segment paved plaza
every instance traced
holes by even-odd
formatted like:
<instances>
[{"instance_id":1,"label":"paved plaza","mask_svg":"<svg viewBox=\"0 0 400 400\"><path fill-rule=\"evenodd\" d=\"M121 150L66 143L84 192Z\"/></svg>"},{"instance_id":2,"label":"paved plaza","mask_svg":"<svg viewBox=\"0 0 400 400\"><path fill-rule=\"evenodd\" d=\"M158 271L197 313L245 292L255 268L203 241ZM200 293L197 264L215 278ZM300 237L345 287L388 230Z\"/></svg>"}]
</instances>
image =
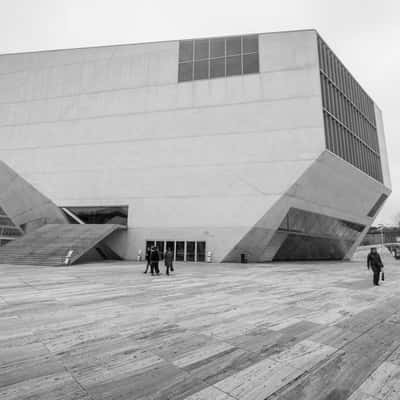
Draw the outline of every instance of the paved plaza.
<instances>
[{"instance_id":1,"label":"paved plaza","mask_svg":"<svg viewBox=\"0 0 400 400\"><path fill-rule=\"evenodd\" d=\"M176 264L176 275L154 277L143 274L143 264L125 262L81 265L56 268L0 265L0 400L46 399L50 400L145 399L227 400L302 399L399 400L400 393L400 261L386 260L386 280L380 287L373 287L371 274L362 262L300 263L281 263L260 265Z\"/></svg>"}]
</instances>

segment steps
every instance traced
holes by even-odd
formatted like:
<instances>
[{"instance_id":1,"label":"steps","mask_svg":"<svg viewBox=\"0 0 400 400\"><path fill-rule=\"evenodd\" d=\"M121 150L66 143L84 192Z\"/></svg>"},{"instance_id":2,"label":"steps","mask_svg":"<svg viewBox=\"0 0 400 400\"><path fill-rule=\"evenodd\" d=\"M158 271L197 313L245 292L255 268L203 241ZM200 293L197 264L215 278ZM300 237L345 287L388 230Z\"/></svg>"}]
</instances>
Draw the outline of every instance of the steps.
<instances>
[{"instance_id":1,"label":"steps","mask_svg":"<svg viewBox=\"0 0 400 400\"><path fill-rule=\"evenodd\" d=\"M82 256L116 231L126 229L126 226L111 224L47 224L40 228L1 247L0 248L0 264L29 265L54 266L59 266L64 265L65 257L70 250L73 250L72 256L70 260L70 264L77 262Z\"/></svg>"}]
</instances>

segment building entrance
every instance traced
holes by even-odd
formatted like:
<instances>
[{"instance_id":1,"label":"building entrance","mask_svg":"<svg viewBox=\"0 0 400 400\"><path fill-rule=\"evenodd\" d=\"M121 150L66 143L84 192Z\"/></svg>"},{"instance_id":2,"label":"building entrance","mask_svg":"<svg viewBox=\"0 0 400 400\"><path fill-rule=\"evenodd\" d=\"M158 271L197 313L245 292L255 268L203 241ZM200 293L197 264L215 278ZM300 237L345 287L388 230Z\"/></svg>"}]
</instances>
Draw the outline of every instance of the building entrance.
<instances>
[{"instance_id":1,"label":"building entrance","mask_svg":"<svg viewBox=\"0 0 400 400\"><path fill-rule=\"evenodd\" d=\"M206 241L184 241L150 240L146 240L146 250L151 247L155 245L160 253L160 258L163 259L166 251L169 250L173 251L175 261L198 262L205 262L206 258Z\"/></svg>"}]
</instances>

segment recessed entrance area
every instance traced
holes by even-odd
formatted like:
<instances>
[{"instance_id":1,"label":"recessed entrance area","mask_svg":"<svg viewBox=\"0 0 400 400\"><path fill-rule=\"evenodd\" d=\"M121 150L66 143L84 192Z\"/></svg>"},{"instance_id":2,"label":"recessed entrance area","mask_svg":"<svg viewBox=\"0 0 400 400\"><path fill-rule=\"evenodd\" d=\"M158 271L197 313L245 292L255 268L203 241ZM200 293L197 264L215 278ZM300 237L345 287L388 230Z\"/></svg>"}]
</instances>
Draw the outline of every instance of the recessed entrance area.
<instances>
[{"instance_id":1,"label":"recessed entrance area","mask_svg":"<svg viewBox=\"0 0 400 400\"><path fill-rule=\"evenodd\" d=\"M164 257L164 255L167 250L171 250L173 252L175 261L198 262L205 262L206 258L206 241L180 241L158 240L147 240L145 249L147 249L155 245L160 253L162 260Z\"/></svg>"},{"instance_id":2,"label":"recessed entrance area","mask_svg":"<svg viewBox=\"0 0 400 400\"><path fill-rule=\"evenodd\" d=\"M115 206L93 206L71 207L62 207L71 213L75 216L81 221L86 224L115 224L127 226L128 220L128 206L122 205ZM67 216L70 220L71 215L67 213ZM78 222L74 220L73 223Z\"/></svg>"}]
</instances>

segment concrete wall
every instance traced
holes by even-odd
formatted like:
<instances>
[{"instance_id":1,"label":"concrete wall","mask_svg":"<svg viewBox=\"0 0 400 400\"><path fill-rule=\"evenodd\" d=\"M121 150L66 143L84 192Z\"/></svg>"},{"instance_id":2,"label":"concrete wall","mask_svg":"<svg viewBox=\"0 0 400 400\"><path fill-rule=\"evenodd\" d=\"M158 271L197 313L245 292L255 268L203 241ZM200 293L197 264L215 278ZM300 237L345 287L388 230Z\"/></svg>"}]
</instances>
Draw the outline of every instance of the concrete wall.
<instances>
[{"instance_id":1,"label":"concrete wall","mask_svg":"<svg viewBox=\"0 0 400 400\"><path fill-rule=\"evenodd\" d=\"M128 258L135 258L139 249L144 249L145 240L205 240L215 259L237 259L243 242L255 257L269 257L273 252L264 250L291 203L313 211L356 221L360 220L360 211L372 206L369 198L387 189L335 155L325 156L323 164L320 157L325 150L316 32L312 30L259 35L260 73L256 74L191 82L177 83L178 67L178 41L0 56L0 157L44 194L61 206L129 205L128 233L111 244L115 251ZM377 108L377 121L386 187L390 187L390 182L381 115ZM355 193L343 197L343 192L356 187L360 196ZM326 182L332 178L336 182L326 191ZM362 204L353 209L345 209L358 201ZM348 180L350 176L358 180L357 185ZM298 197L303 188L308 197Z\"/></svg>"},{"instance_id":2,"label":"concrete wall","mask_svg":"<svg viewBox=\"0 0 400 400\"><path fill-rule=\"evenodd\" d=\"M385 137L382 113L378 106L374 105L375 112L376 124L378 136L378 140L380 153L382 168L383 178L383 182L385 186L391 189L391 182L389 170L388 156Z\"/></svg>"},{"instance_id":3,"label":"concrete wall","mask_svg":"<svg viewBox=\"0 0 400 400\"><path fill-rule=\"evenodd\" d=\"M207 250L212 250L216 260L221 259L240 238L264 215L266 211L293 183L324 149L324 142L317 55L316 34L314 30L260 35L260 74L181 83L177 84L178 42L169 42L0 56L0 157L60 206L107 205L129 204L129 230L122 254L129 258L134 258L146 239L207 240Z\"/></svg>"},{"instance_id":4,"label":"concrete wall","mask_svg":"<svg viewBox=\"0 0 400 400\"><path fill-rule=\"evenodd\" d=\"M67 223L67 219L59 208L48 198L39 192L30 184L0 160L0 205L15 224L21 227L26 232L36 229L47 223Z\"/></svg>"}]
</instances>

